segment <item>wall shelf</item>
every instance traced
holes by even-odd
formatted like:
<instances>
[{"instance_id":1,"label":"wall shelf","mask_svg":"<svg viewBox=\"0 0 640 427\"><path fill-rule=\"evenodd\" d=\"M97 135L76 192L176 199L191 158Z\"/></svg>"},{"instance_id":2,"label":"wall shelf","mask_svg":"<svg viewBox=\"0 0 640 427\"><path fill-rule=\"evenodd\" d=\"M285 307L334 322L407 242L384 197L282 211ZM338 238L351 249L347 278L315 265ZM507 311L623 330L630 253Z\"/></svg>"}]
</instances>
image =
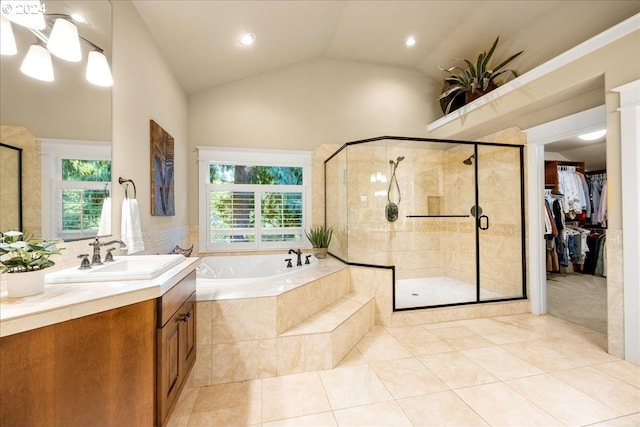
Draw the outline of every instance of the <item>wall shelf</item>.
<instances>
[{"instance_id":1,"label":"wall shelf","mask_svg":"<svg viewBox=\"0 0 640 427\"><path fill-rule=\"evenodd\" d=\"M455 111L428 124L427 131L432 132L458 120L463 119L472 112L492 103L506 95L525 87L531 83L560 69L598 49L602 48L618 39L635 31L640 27L640 13L626 20L580 44L569 50L536 67Z\"/></svg>"}]
</instances>

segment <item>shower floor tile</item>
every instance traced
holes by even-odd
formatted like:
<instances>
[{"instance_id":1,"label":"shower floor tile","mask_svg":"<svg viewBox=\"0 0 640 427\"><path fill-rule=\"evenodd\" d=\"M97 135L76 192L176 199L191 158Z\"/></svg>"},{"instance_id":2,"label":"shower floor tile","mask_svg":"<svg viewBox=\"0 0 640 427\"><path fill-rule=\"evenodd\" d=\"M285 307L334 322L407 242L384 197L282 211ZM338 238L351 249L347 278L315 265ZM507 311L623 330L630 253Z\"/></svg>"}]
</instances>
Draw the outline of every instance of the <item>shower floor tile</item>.
<instances>
[{"instance_id":1,"label":"shower floor tile","mask_svg":"<svg viewBox=\"0 0 640 427\"><path fill-rule=\"evenodd\" d=\"M472 302L476 300L476 285L445 276L438 277L403 279L396 281L396 293L395 300L396 308L402 308L423 307L468 302ZM485 289L481 289L481 300L499 298L503 295Z\"/></svg>"}]
</instances>

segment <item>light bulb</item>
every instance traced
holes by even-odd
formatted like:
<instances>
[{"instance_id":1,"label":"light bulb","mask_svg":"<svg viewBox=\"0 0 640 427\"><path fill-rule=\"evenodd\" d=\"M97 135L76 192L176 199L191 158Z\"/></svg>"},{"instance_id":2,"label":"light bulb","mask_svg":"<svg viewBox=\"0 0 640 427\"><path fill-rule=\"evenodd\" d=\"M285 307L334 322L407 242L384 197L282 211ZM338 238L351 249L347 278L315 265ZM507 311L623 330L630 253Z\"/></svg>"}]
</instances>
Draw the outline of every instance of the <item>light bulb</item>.
<instances>
[{"instance_id":1,"label":"light bulb","mask_svg":"<svg viewBox=\"0 0 640 427\"><path fill-rule=\"evenodd\" d=\"M96 51L89 52L85 77L91 83L98 86L109 87L113 85L113 78L106 58L103 53Z\"/></svg>"},{"instance_id":2,"label":"light bulb","mask_svg":"<svg viewBox=\"0 0 640 427\"><path fill-rule=\"evenodd\" d=\"M26 75L35 79L43 81L50 82L54 80L54 74L52 61L50 53L44 46L37 44L32 44L29 49L24 59L20 68L21 72Z\"/></svg>"},{"instance_id":3,"label":"light bulb","mask_svg":"<svg viewBox=\"0 0 640 427\"><path fill-rule=\"evenodd\" d=\"M10 21L3 16L0 16L0 54L5 55L14 55L17 53L17 49L13 32Z\"/></svg>"},{"instance_id":4,"label":"light bulb","mask_svg":"<svg viewBox=\"0 0 640 427\"><path fill-rule=\"evenodd\" d=\"M79 40L77 27L71 22L62 18L58 18L55 22L48 41L47 47L52 54L64 60L72 62L78 62L82 59L82 55L80 47L80 40Z\"/></svg>"},{"instance_id":5,"label":"light bulb","mask_svg":"<svg viewBox=\"0 0 640 427\"><path fill-rule=\"evenodd\" d=\"M579 138L586 141L591 141L596 140L602 137L606 134L606 129L596 131L580 135L577 137Z\"/></svg>"},{"instance_id":6,"label":"light bulb","mask_svg":"<svg viewBox=\"0 0 640 427\"><path fill-rule=\"evenodd\" d=\"M253 45L256 39L256 35L253 33L246 33L241 36L241 37L239 41L241 45L246 46L248 46Z\"/></svg>"}]
</instances>

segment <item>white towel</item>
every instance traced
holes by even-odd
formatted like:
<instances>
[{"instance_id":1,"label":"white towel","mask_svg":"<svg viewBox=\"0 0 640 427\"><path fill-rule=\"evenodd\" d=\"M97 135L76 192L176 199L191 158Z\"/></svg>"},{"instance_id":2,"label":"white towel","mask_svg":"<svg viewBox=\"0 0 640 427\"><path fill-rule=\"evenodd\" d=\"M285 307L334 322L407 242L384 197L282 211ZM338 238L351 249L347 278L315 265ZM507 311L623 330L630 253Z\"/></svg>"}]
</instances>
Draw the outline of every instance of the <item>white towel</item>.
<instances>
[{"instance_id":1,"label":"white towel","mask_svg":"<svg viewBox=\"0 0 640 427\"><path fill-rule=\"evenodd\" d=\"M138 204L136 199L125 198L122 205L121 238L128 248L128 254L144 250L144 243L142 237Z\"/></svg>"},{"instance_id":2,"label":"white towel","mask_svg":"<svg viewBox=\"0 0 640 427\"><path fill-rule=\"evenodd\" d=\"M97 236L103 236L112 234L111 229L111 210L112 206L110 197L106 197L103 201L98 231Z\"/></svg>"}]
</instances>

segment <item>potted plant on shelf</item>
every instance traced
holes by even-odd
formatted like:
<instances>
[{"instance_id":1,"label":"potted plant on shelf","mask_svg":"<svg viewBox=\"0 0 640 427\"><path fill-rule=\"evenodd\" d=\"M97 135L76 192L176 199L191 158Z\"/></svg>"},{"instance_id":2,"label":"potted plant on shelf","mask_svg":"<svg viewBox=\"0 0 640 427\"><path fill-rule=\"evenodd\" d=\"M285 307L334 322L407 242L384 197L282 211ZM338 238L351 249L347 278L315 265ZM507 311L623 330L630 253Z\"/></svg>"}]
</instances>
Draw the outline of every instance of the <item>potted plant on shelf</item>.
<instances>
[{"instance_id":1,"label":"potted plant on shelf","mask_svg":"<svg viewBox=\"0 0 640 427\"><path fill-rule=\"evenodd\" d=\"M322 259L326 258L327 251L332 237L333 231L331 227L328 228L324 226L316 226L318 227L312 227L308 232L306 231L304 232L311 243L313 247L314 254L318 259Z\"/></svg>"},{"instance_id":2,"label":"potted plant on shelf","mask_svg":"<svg viewBox=\"0 0 640 427\"><path fill-rule=\"evenodd\" d=\"M56 264L49 258L53 255L61 253L62 248L58 248L56 241L36 238L17 231L0 232L0 272L6 273L7 292L9 297L20 297L38 294L44 292L44 270Z\"/></svg>"},{"instance_id":3,"label":"potted plant on shelf","mask_svg":"<svg viewBox=\"0 0 640 427\"><path fill-rule=\"evenodd\" d=\"M500 37L497 37L488 53L484 52L480 53L477 59L474 63L466 59L463 60L466 66L457 65L446 69L440 69L449 73L449 77L444 79L444 86L439 98L441 106L445 114L463 106L477 98L497 88L499 84L496 79L501 76L506 79L509 73L512 77L517 77L517 72L511 69L504 69L504 67L516 58L523 53L523 51L517 52L495 67L490 68L489 64L498 43Z\"/></svg>"}]
</instances>

